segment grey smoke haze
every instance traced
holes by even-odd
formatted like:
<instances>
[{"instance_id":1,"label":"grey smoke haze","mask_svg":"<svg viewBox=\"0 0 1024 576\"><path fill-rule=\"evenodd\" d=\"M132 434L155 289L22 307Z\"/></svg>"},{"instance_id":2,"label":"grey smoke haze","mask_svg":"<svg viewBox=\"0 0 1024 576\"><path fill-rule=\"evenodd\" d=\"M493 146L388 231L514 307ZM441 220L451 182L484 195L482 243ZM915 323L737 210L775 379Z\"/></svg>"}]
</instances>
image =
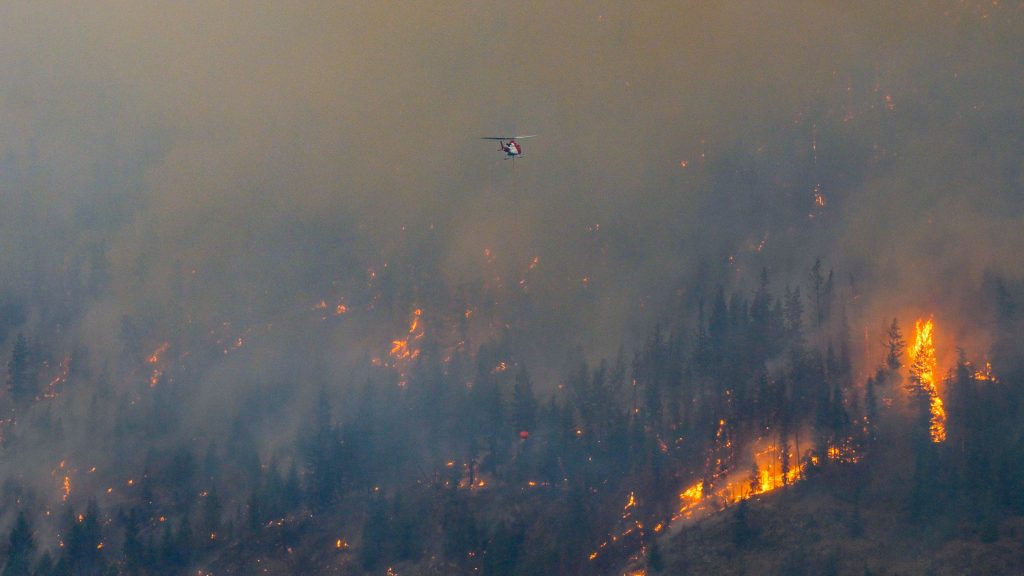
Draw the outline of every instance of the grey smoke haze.
<instances>
[{"instance_id":1,"label":"grey smoke haze","mask_svg":"<svg viewBox=\"0 0 1024 576\"><path fill-rule=\"evenodd\" d=\"M1024 42L1024 11L1019 3L907 2L586 2L432 2L428 3L298 2L96 2L65 5L12 2L0 7L0 263L2 288L17 297L52 290L69 268L106 252L110 278L63 338L90 342L96 364L120 351L124 317L140 318L148 337L171 340L218 330L232 334L259 329L260 366L274 365L283 348L310 352L343 374L351 360L380 352L361 348L396 336L414 305L449 300L463 287L527 282L528 304L498 307L535 336L533 353L555 341L598 358L642 335L656 319L711 293L716 284L749 289L763 265L773 270L775 286L803 283L816 256L856 281L867 319L951 309L989 271L1020 278L1024 243ZM312 334L288 320L322 299L360 304L371 269L393 285L388 314L353 316ZM479 135L538 132L514 167ZM228 359L221 379L239 378ZM816 183L826 205L814 204ZM32 319L53 311L32 309Z\"/></svg>"}]
</instances>

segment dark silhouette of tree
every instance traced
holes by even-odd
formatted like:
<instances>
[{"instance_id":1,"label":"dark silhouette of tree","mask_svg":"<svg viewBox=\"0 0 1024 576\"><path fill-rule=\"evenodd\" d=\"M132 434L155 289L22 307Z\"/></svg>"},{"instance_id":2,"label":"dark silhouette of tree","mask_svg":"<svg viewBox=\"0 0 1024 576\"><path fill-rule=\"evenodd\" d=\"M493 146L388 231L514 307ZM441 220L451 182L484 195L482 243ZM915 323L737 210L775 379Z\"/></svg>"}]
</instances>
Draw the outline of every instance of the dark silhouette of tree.
<instances>
[{"instance_id":1,"label":"dark silhouette of tree","mask_svg":"<svg viewBox=\"0 0 1024 576\"><path fill-rule=\"evenodd\" d=\"M865 423L866 439L870 444L877 440L879 424L879 407L875 381L875 377L869 377L866 383L865 400Z\"/></svg>"},{"instance_id":2,"label":"dark silhouette of tree","mask_svg":"<svg viewBox=\"0 0 1024 576\"><path fill-rule=\"evenodd\" d=\"M661 574L665 569L665 560L658 542L658 538L653 538L650 543L648 556L647 565L653 574Z\"/></svg>"},{"instance_id":3,"label":"dark silhouette of tree","mask_svg":"<svg viewBox=\"0 0 1024 576\"><path fill-rule=\"evenodd\" d=\"M822 328L826 320L827 310L829 306L829 296L831 291L832 277L831 270L829 273L827 282L822 273L822 263L819 257L813 265L809 275L809 279L814 307L814 327L819 330Z\"/></svg>"},{"instance_id":4,"label":"dark silhouette of tree","mask_svg":"<svg viewBox=\"0 0 1024 576\"><path fill-rule=\"evenodd\" d=\"M325 387L321 386L318 392L316 403L313 408L314 412L310 427L304 430L300 439L300 451L303 457L306 471L306 488L310 505L315 509L322 509L331 505L337 494L341 471L339 457L339 442L338 433L331 421L331 403Z\"/></svg>"},{"instance_id":5,"label":"dark silhouette of tree","mask_svg":"<svg viewBox=\"0 0 1024 576\"><path fill-rule=\"evenodd\" d=\"M90 500L85 513L76 517L68 507L69 516L66 520L67 534L62 560L66 562L68 573L74 576L99 574L105 569L105 562L101 544L102 538L100 519L100 510L95 500Z\"/></svg>"},{"instance_id":6,"label":"dark silhouette of tree","mask_svg":"<svg viewBox=\"0 0 1024 576\"><path fill-rule=\"evenodd\" d=\"M372 495L368 502L368 507L362 530L362 546L360 550L360 562L364 570L372 571L383 565L386 559L389 531L389 519L387 513L387 505L385 497L378 492Z\"/></svg>"},{"instance_id":7,"label":"dark silhouette of tree","mask_svg":"<svg viewBox=\"0 0 1024 576\"><path fill-rule=\"evenodd\" d=\"M37 390L36 374L33 365L33 354L28 342L23 333L19 333L13 346L10 360L7 365L7 384L12 397L16 402L21 403L28 401L35 397Z\"/></svg>"},{"instance_id":8,"label":"dark silhouette of tree","mask_svg":"<svg viewBox=\"0 0 1024 576\"><path fill-rule=\"evenodd\" d=\"M887 351L886 360L886 365L890 371L898 371L902 365L902 360L906 345L904 340L896 318L893 319L887 332L887 338L886 347Z\"/></svg>"},{"instance_id":9,"label":"dark silhouette of tree","mask_svg":"<svg viewBox=\"0 0 1024 576\"><path fill-rule=\"evenodd\" d=\"M223 509L223 505L215 485L208 491L202 503L200 521L200 536L207 546L211 546L217 542L217 535L221 528Z\"/></svg>"},{"instance_id":10,"label":"dark silhouette of tree","mask_svg":"<svg viewBox=\"0 0 1024 576\"><path fill-rule=\"evenodd\" d=\"M138 508L132 508L122 520L124 533L122 549L125 567L129 574L144 574L144 568L153 562L150 552L139 537L140 522Z\"/></svg>"},{"instance_id":11,"label":"dark silhouette of tree","mask_svg":"<svg viewBox=\"0 0 1024 576\"><path fill-rule=\"evenodd\" d=\"M747 500L741 500L735 507L731 524L731 530L733 543L738 548L743 548L748 546L755 540L758 535L758 531L752 524L750 516L750 508Z\"/></svg>"},{"instance_id":12,"label":"dark silhouette of tree","mask_svg":"<svg viewBox=\"0 0 1024 576\"><path fill-rule=\"evenodd\" d=\"M8 542L7 558L2 575L7 576L30 576L32 563L35 552L35 544L31 528L25 515L24 511L20 511L9 535Z\"/></svg>"},{"instance_id":13,"label":"dark silhouette of tree","mask_svg":"<svg viewBox=\"0 0 1024 576\"><path fill-rule=\"evenodd\" d=\"M512 404L512 417L514 425L517 431L531 431L534 427L536 421L537 405L537 400L534 394L532 382L524 364L520 364L515 376Z\"/></svg>"},{"instance_id":14,"label":"dark silhouette of tree","mask_svg":"<svg viewBox=\"0 0 1024 576\"><path fill-rule=\"evenodd\" d=\"M785 338L791 353L791 358L800 359L804 353L805 341L803 322L804 308L799 286L792 290L787 286L785 292L785 296L783 304Z\"/></svg>"}]
</instances>

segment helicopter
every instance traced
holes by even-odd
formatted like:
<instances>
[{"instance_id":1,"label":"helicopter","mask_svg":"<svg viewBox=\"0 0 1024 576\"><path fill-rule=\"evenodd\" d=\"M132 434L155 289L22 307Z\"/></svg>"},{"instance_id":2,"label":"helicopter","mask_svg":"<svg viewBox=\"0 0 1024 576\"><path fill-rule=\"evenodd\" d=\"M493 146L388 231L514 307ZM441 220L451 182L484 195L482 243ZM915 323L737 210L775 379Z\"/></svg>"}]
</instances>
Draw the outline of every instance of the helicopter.
<instances>
[{"instance_id":1,"label":"helicopter","mask_svg":"<svg viewBox=\"0 0 1024 576\"><path fill-rule=\"evenodd\" d=\"M505 136L483 137L480 139L491 140L495 140L499 141L499 148L505 155L505 159L514 159L523 155L523 147L517 140L535 137L537 135L523 135L519 136Z\"/></svg>"}]
</instances>

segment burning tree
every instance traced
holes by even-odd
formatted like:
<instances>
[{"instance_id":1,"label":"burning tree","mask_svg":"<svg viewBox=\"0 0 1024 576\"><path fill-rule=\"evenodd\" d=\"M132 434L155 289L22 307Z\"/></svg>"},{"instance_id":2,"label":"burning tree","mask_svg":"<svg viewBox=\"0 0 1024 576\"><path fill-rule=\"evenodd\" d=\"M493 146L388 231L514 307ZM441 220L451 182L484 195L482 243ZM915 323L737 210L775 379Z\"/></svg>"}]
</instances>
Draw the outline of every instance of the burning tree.
<instances>
[{"instance_id":1,"label":"burning tree","mask_svg":"<svg viewBox=\"0 0 1024 576\"><path fill-rule=\"evenodd\" d=\"M945 410L937 388L935 374L937 364L933 339L934 322L930 319L925 322L917 321L916 326L916 335L915 342L909 351L910 357L912 362L909 368L910 378L908 384L911 393L920 398L928 400L930 419L930 432L932 441L937 443L943 442L946 437L945 424L946 419Z\"/></svg>"}]
</instances>

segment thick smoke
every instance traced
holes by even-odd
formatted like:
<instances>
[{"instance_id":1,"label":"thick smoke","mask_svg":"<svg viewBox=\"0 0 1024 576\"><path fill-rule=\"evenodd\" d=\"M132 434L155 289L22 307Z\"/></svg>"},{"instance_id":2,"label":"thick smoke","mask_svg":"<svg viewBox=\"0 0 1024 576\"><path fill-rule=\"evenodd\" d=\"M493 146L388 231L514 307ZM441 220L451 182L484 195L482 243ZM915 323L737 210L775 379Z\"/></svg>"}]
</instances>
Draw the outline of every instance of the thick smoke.
<instances>
[{"instance_id":1,"label":"thick smoke","mask_svg":"<svg viewBox=\"0 0 1024 576\"><path fill-rule=\"evenodd\" d=\"M720 286L749 291L767 267L775 287L804 285L815 258L836 269L844 298L866 320L866 348L892 316L937 315L966 339L985 339L963 316L974 311L964 304L987 276L1021 278L1024 235L1023 9L1011 3L918 2L646 3L455 2L389 5L339 3L101 2L58 8L11 2L0 9L0 203L0 285L11 326L68 349L87 347L91 369L123 375L164 340L176 362L189 342L243 339L241 353L198 364L192 376L205 383L201 397L186 400L195 425L238 411L239 395L283 387L310 398L322 380L354 384L352 370L383 351L405 329L414 306L426 309L426 319L462 314L464 304L504 326L549 390L563 371L564 354L574 350L594 360L634 344L660 319L691 320L698 301ZM504 161L483 135L536 132L521 160ZM347 303L349 314L317 324L315 305ZM282 439L291 414L275 416Z\"/></svg>"}]
</instances>

